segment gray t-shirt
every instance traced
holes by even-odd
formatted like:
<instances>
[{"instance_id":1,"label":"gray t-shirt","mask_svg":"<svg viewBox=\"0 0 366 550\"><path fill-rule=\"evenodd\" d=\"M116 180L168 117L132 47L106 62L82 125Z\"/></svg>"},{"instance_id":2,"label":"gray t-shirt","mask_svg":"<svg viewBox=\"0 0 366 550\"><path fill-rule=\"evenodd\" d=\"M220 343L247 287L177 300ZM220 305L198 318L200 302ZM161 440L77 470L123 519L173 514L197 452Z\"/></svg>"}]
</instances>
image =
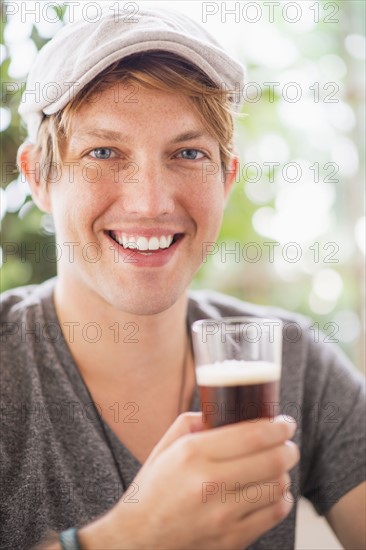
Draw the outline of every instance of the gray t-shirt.
<instances>
[{"instance_id":1,"label":"gray t-shirt","mask_svg":"<svg viewBox=\"0 0 366 550\"><path fill-rule=\"evenodd\" d=\"M53 302L54 279L40 285L20 288L2 294L1 337L1 422L1 549L26 549L40 541L48 530L61 531L73 526L82 526L109 510L123 494L118 468L126 488L132 482L141 465L103 420L103 410L99 418L61 331ZM238 315L273 316L281 318L285 324L283 348L283 370L281 386L281 411L297 419L298 427L294 439L301 449L301 463L291 471L292 480L291 491L297 500L301 494L311 501L319 514L324 514L346 493L365 479L365 404L364 381L340 350L310 329L311 323L305 318L285 311L248 304L237 299L207 291L190 291L187 320L191 323L196 319ZM281 523L254 543L250 549L291 549L294 545L296 510L295 505L289 516ZM200 410L197 390L192 401L192 410ZM136 487L136 494L130 493L131 506L139 494ZM133 416L133 408L124 413ZM247 492L247 499L253 498L253 493Z\"/></svg>"}]
</instances>

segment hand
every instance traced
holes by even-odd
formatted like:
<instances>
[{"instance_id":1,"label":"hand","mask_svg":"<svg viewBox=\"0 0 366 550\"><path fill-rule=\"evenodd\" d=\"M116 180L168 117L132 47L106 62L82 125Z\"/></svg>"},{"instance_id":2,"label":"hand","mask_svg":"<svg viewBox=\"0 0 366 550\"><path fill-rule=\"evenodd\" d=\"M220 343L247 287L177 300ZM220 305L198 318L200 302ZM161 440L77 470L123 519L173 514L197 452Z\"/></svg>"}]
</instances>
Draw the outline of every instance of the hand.
<instances>
[{"instance_id":1,"label":"hand","mask_svg":"<svg viewBox=\"0 0 366 550\"><path fill-rule=\"evenodd\" d=\"M186 413L180 415L155 448L134 481L134 496L139 502L129 502L124 496L112 510L95 523L80 530L79 537L83 548L134 549L242 549L285 518L293 506L283 495L284 487L291 481L288 472L299 460L298 446L288 440L293 434L295 425L278 417L272 422L265 418L254 422L243 422L202 432L203 427L201 414ZM254 496L249 490L248 485L256 491Z\"/></svg>"}]
</instances>

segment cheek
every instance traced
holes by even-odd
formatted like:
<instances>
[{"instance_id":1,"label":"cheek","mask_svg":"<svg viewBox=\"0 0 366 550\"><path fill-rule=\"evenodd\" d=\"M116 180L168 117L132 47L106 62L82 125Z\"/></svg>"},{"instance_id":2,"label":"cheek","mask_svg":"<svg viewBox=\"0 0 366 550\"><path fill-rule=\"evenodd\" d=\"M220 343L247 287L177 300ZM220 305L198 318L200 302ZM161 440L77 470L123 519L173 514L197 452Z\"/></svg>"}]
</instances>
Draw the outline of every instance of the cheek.
<instances>
[{"instance_id":1,"label":"cheek","mask_svg":"<svg viewBox=\"0 0 366 550\"><path fill-rule=\"evenodd\" d=\"M198 224L198 230L205 232L217 232L220 228L222 220L224 207L224 191L223 184L221 182L212 182L212 183L201 187L199 191L192 194L190 199L194 216L197 220Z\"/></svg>"},{"instance_id":2,"label":"cheek","mask_svg":"<svg viewBox=\"0 0 366 550\"><path fill-rule=\"evenodd\" d=\"M112 200L109 192L106 192L106 187L100 182L92 183L75 177L73 181L65 180L59 182L52 188L51 197L52 213L55 223L57 232L64 233L62 234L76 232L85 228L90 228L94 222L108 206Z\"/></svg>"}]
</instances>

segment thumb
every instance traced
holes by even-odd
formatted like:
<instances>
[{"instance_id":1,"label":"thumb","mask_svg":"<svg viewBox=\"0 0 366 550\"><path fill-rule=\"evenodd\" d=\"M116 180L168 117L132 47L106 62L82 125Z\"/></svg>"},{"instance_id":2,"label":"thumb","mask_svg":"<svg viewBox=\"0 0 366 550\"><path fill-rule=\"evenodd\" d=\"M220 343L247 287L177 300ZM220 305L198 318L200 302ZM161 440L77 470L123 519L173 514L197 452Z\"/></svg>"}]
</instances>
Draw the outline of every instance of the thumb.
<instances>
[{"instance_id":1,"label":"thumb","mask_svg":"<svg viewBox=\"0 0 366 550\"><path fill-rule=\"evenodd\" d=\"M179 415L154 448L148 458L145 464L149 464L175 441L181 437L187 434L203 430L204 426L202 419L202 413L200 412L192 413L194 412L187 412Z\"/></svg>"}]
</instances>

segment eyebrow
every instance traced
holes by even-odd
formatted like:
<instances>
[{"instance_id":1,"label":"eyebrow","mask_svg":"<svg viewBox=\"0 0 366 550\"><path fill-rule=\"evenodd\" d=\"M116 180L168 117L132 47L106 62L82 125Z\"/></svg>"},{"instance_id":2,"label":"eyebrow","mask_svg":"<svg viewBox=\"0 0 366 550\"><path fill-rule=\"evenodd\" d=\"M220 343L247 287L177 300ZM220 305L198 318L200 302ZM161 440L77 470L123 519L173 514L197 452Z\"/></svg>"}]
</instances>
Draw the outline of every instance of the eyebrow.
<instances>
[{"instance_id":1,"label":"eyebrow","mask_svg":"<svg viewBox=\"0 0 366 550\"><path fill-rule=\"evenodd\" d=\"M107 140L111 139L116 141L121 140L119 141L124 141L128 140L128 136L127 135L117 131L109 129L94 129L96 130L92 130L85 132L85 133L78 136L78 135L74 136L77 138L90 137L95 137Z\"/></svg>"},{"instance_id":2,"label":"eyebrow","mask_svg":"<svg viewBox=\"0 0 366 550\"><path fill-rule=\"evenodd\" d=\"M181 142L193 140L202 137L206 137L210 135L207 132L198 130L196 131L190 131L182 133L175 137L172 141L172 143L179 143Z\"/></svg>"},{"instance_id":3,"label":"eyebrow","mask_svg":"<svg viewBox=\"0 0 366 550\"><path fill-rule=\"evenodd\" d=\"M92 137L96 137L104 140L125 141L129 141L129 136L118 131L110 129L97 129L88 131L81 135L75 137L75 138ZM175 143L179 143L192 140L197 139L201 137L206 137L210 136L207 131L199 130L191 130L178 135L170 142Z\"/></svg>"}]
</instances>

